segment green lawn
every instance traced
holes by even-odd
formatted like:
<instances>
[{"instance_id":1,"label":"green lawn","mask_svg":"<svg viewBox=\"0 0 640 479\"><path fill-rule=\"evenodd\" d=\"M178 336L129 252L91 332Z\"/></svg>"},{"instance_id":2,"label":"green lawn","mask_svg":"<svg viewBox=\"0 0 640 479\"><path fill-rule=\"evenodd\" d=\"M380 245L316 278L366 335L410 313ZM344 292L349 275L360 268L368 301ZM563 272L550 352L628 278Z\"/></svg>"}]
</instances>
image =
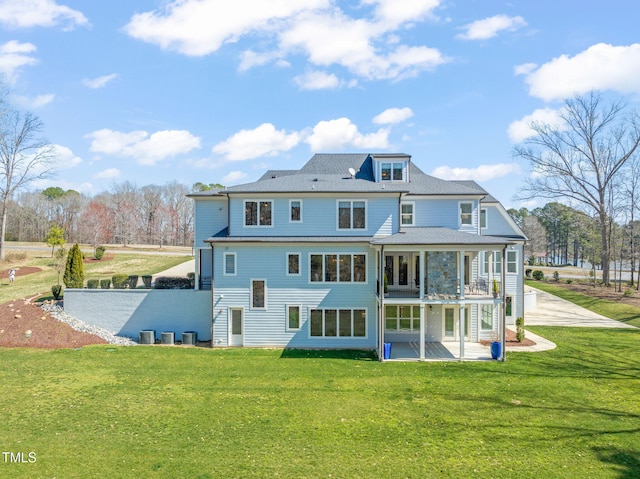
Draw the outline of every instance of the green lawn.
<instances>
[{"instance_id":1,"label":"green lawn","mask_svg":"<svg viewBox=\"0 0 640 479\"><path fill-rule=\"evenodd\" d=\"M620 302L606 301L577 292L572 291L555 284L540 281L526 280L527 285L550 293L602 315L640 328L640 308L625 304Z\"/></svg>"},{"instance_id":2,"label":"green lawn","mask_svg":"<svg viewBox=\"0 0 640 479\"><path fill-rule=\"evenodd\" d=\"M0 477L164 477L215 478L251 477L426 478L632 478L640 472L640 331L538 327L531 330L557 343L557 349L542 353L508 353L506 362L379 363L363 353L327 352L284 352L274 349L215 349L150 346L124 347L96 346L75 350L0 349L0 412L0 450L10 452L35 453L36 462L17 464L0 460Z\"/></svg>"},{"instance_id":3,"label":"green lawn","mask_svg":"<svg viewBox=\"0 0 640 479\"><path fill-rule=\"evenodd\" d=\"M50 255L50 251L16 250L8 250L6 255L27 254L26 259L7 262L0 262L0 272L12 268L22 268L28 266L33 266L41 268L42 272L17 277L14 286L9 286L8 276L0 276L0 304L24 297L30 297L38 294L51 295L51 286L58 283L58 275L54 267L54 259ZM111 259L104 259L98 262L85 264L85 279L110 279L115 273L142 275L158 273L188 260L192 256L172 255L154 255L141 253L123 252L115 252ZM60 276L60 283L64 286L62 280L63 270ZM86 253L86 257L91 257L90 253Z\"/></svg>"}]
</instances>

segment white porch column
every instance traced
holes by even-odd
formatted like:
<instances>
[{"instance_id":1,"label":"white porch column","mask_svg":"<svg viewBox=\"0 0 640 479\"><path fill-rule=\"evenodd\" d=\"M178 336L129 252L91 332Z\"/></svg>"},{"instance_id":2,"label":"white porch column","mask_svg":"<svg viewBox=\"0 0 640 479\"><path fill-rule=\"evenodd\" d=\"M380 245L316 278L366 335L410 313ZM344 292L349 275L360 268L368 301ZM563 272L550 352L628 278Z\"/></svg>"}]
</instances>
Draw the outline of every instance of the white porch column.
<instances>
[{"instance_id":1,"label":"white porch column","mask_svg":"<svg viewBox=\"0 0 640 479\"><path fill-rule=\"evenodd\" d=\"M420 307L420 337L419 341L420 347L420 359L423 360L425 359L425 339L426 327L425 308L425 304L421 302Z\"/></svg>"},{"instance_id":2,"label":"white porch column","mask_svg":"<svg viewBox=\"0 0 640 479\"><path fill-rule=\"evenodd\" d=\"M464 251L458 251L457 256L458 254L458 268L459 280L460 298L464 299L465 295L464 281L465 275L464 263L465 253Z\"/></svg>"},{"instance_id":3,"label":"white porch column","mask_svg":"<svg viewBox=\"0 0 640 479\"><path fill-rule=\"evenodd\" d=\"M424 284L427 273L424 258L425 260L425 251L420 249L419 256L420 268L419 287L420 288L419 293L419 297L421 301L424 299L425 289L425 284Z\"/></svg>"},{"instance_id":4,"label":"white porch column","mask_svg":"<svg viewBox=\"0 0 640 479\"><path fill-rule=\"evenodd\" d=\"M465 304L461 304L459 311L459 326L460 348L460 360L462 361L464 358L464 341L465 337L464 333L465 329Z\"/></svg>"}]
</instances>

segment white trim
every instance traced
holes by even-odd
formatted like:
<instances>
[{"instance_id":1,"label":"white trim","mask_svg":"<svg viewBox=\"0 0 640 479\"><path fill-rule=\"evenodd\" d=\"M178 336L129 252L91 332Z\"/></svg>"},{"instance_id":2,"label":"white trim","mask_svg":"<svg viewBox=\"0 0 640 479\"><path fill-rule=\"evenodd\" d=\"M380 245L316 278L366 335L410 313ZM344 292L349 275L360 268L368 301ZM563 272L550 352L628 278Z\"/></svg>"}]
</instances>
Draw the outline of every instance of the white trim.
<instances>
[{"instance_id":1,"label":"white trim","mask_svg":"<svg viewBox=\"0 0 640 479\"><path fill-rule=\"evenodd\" d=\"M319 307L309 307L307 319L308 325L308 339L322 339L357 340L367 339L369 331L368 322L368 307L336 307L323 308ZM351 311L351 336L340 336L339 319L341 311ZM325 320L325 310L335 310L337 322L336 325L336 336L325 336L325 329L326 325ZM322 336L311 335L312 326L311 323L311 312L315 310L322 311ZM362 336L354 336L354 311L364 311L364 320L365 334Z\"/></svg>"},{"instance_id":2,"label":"white trim","mask_svg":"<svg viewBox=\"0 0 640 479\"><path fill-rule=\"evenodd\" d=\"M303 307L299 304L285 304L285 331L300 331L302 327L302 313ZM298 328L291 328L289 325L289 314L290 308L298 308Z\"/></svg>"},{"instance_id":3,"label":"white trim","mask_svg":"<svg viewBox=\"0 0 640 479\"><path fill-rule=\"evenodd\" d=\"M267 310L268 301L267 298L267 278L250 278L250 310ZM262 281L264 284L264 306L260 307L253 305L253 294L254 296L253 287L255 281Z\"/></svg>"},{"instance_id":4,"label":"white trim","mask_svg":"<svg viewBox=\"0 0 640 479\"><path fill-rule=\"evenodd\" d=\"M340 232L345 231L368 231L368 203L367 199L336 199L336 231ZM364 228L353 228L353 203L358 202L364 203ZM340 218L340 214L339 214L341 202L348 202L350 205L350 228L342 228L339 226Z\"/></svg>"},{"instance_id":5,"label":"white trim","mask_svg":"<svg viewBox=\"0 0 640 479\"><path fill-rule=\"evenodd\" d=\"M364 252L308 252L308 270L309 272L307 280L308 284L345 284L364 285L369 284L368 257L368 253ZM326 255L334 255L338 257L338 263L341 255L346 256L346 255L351 256L351 281L340 281L340 272L339 265L337 265L336 274L336 281L325 281L325 270L326 266L325 259ZM317 281L312 281L311 274L312 274L311 259L313 255L318 255L322 256L322 263L321 278ZM355 267L354 256L364 256L365 280L363 281L355 281Z\"/></svg>"},{"instance_id":6,"label":"white trim","mask_svg":"<svg viewBox=\"0 0 640 479\"><path fill-rule=\"evenodd\" d=\"M237 253L235 252L224 252L223 255L223 276L237 276ZM233 256L233 272L231 273L230 274L227 270L227 257L229 256Z\"/></svg>"},{"instance_id":7,"label":"white trim","mask_svg":"<svg viewBox=\"0 0 640 479\"><path fill-rule=\"evenodd\" d=\"M400 210L400 228L407 226L415 226L415 220L416 212L415 210L416 206L416 202L414 201L401 201ZM412 209L411 216L411 223L405 224L402 221L403 214L402 209L403 204L404 205L411 205Z\"/></svg>"},{"instance_id":8,"label":"white trim","mask_svg":"<svg viewBox=\"0 0 640 479\"><path fill-rule=\"evenodd\" d=\"M514 275L518 274L519 270L518 265L519 261L518 260L518 251L516 250L511 250L507 249L505 257L506 257L506 266L505 273L507 274ZM515 254L515 258L514 261L509 262L509 254L511 253ZM515 265L515 271L509 271L508 267L510 263Z\"/></svg>"},{"instance_id":9,"label":"white trim","mask_svg":"<svg viewBox=\"0 0 640 479\"><path fill-rule=\"evenodd\" d=\"M273 228L275 223L275 212L274 203L275 203L273 199L244 199L243 202L243 223L242 221L243 228ZM267 202L271 204L271 223L268 225L264 225L260 224L260 203L264 203L262 202ZM257 205L256 219L257 225L246 225L246 204L249 202L256 203Z\"/></svg>"},{"instance_id":10,"label":"white trim","mask_svg":"<svg viewBox=\"0 0 640 479\"><path fill-rule=\"evenodd\" d=\"M286 252L285 257L285 275L288 276L293 276L297 277L302 275L302 270L301 253L299 252ZM289 270L289 256L292 255L297 255L298 257L298 273L290 273Z\"/></svg>"},{"instance_id":11,"label":"white trim","mask_svg":"<svg viewBox=\"0 0 640 479\"><path fill-rule=\"evenodd\" d=\"M298 223L303 223L303 200L301 199L290 199L289 202L289 213L288 215L289 219L289 223L300 224ZM300 219L298 220L292 220L291 217L292 202L299 202L300 212Z\"/></svg>"}]
</instances>

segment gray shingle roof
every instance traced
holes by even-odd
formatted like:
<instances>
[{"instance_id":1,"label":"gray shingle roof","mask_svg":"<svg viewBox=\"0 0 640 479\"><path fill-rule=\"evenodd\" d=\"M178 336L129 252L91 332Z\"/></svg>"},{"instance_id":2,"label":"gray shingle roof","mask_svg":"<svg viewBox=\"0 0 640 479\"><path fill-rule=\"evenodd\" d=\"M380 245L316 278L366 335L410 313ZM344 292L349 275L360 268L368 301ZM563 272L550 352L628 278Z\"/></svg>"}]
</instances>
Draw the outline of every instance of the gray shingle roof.
<instances>
[{"instance_id":1,"label":"gray shingle roof","mask_svg":"<svg viewBox=\"0 0 640 479\"><path fill-rule=\"evenodd\" d=\"M482 196L488 194L473 181L473 185L460 182L442 180L424 173L413 163L409 162L409 182L393 182L375 183L373 158L399 158L410 159L410 155L402 154L316 154L299 170L270 170L255 182L231 187L224 191L228 193L290 193L319 192L341 193L348 192L380 193L389 192L422 195ZM355 177L351 179L350 168L356 171Z\"/></svg>"},{"instance_id":2,"label":"gray shingle roof","mask_svg":"<svg viewBox=\"0 0 640 479\"><path fill-rule=\"evenodd\" d=\"M514 244L510 240L500 237L478 235L459 231L442 227L417 227L415 228L409 228L393 235L382 238L375 238L370 242L375 245L456 245L460 246L465 245L503 245Z\"/></svg>"}]
</instances>

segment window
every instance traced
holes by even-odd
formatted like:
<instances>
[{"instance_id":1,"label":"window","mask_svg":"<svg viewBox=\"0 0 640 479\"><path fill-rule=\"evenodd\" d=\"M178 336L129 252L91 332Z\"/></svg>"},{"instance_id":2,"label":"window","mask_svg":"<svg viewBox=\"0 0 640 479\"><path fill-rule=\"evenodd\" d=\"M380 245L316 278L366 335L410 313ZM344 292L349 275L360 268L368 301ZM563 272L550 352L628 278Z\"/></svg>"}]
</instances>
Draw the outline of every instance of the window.
<instances>
[{"instance_id":1,"label":"window","mask_svg":"<svg viewBox=\"0 0 640 479\"><path fill-rule=\"evenodd\" d=\"M385 305L385 329L388 331L393 331L412 332L419 331L420 325L420 306L402 305Z\"/></svg>"},{"instance_id":2,"label":"window","mask_svg":"<svg viewBox=\"0 0 640 479\"><path fill-rule=\"evenodd\" d=\"M472 218L473 204L470 202L459 202L460 218L460 225L472 225Z\"/></svg>"},{"instance_id":3,"label":"window","mask_svg":"<svg viewBox=\"0 0 640 479\"><path fill-rule=\"evenodd\" d=\"M302 222L302 200L289 200L290 210L290 214L289 221L293 223L294 222Z\"/></svg>"},{"instance_id":4,"label":"window","mask_svg":"<svg viewBox=\"0 0 640 479\"><path fill-rule=\"evenodd\" d=\"M310 312L310 336L314 337L343 338L366 337L366 310L362 309L312 309Z\"/></svg>"},{"instance_id":5,"label":"window","mask_svg":"<svg viewBox=\"0 0 640 479\"><path fill-rule=\"evenodd\" d=\"M489 304L484 304L486 305L482 305L481 316L481 330L486 331L493 330L493 306Z\"/></svg>"},{"instance_id":6,"label":"window","mask_svg":"<svg viewBox=\"0 0 640 479\"><path fill-rule=\"evenodd\" d=\"M380 177L381 181L403 181L404 177L404 162L387 162L381 164L381 172Z\"/></svg>"},{"instance_id":7,"label":"window","mask_svg":"<svg viewBox=\"0 0 640 479\"><path fill-rule=\"evenodd\" d=\"M236 253L224 253L224 269L223 274L227 276L236 276Z\"/></svg>"},{"instance_id":8,"label":"window","mask_svg":"<svg viewBox=\"0 0 640 479\"><path fill-rule=\"evenodd\" d=\"M300 253L287 253L287 276L298 276L301 274L300 269Z\"/></svg>"},{"instance_id":9,"label":"window","mask_svg":"<svg viewBox=\"0 0 640 479\"><path fill-rule=\"evenodd\" d=\"M517 273L517 251L507 251L506 254L506 272L509 273Z\"/></svg>"},{"instance_id":10,"label":"window","mask_svg":"<svg viewBox=\"0 0 640 479\"><path fill-rule=\"evenodd\" d=\"M414 226L414 202L403 202L401 205L401 226Z\"/></svg>"},{"instance_id":11,"label":"window","mask_svg":"<svg viewBox=\"0 0 640 479\"><path fill-rule=\"evenodd\" d=\"M300 312L300 306L296 305L296 306L287 305L287 325L286 329L289 331L299 330L301 325Z\"/></svg>"},{"instance_id":12,"label":"window","mask_svg":"<svg viewBox=\"0 0 640 479\"><path fill-rule=\"evenodd\" d=\"M247 200L244 203L245 226L272 226L272 210L273 202L270 200L255 201Z\"/></svg>"},{"instance_id":13,"label":"window","mask_svg":"<svg viewBox=\"0 0 640 479\"><path fill-rule=\"evenodd\" d=\"M338 203L338 229L366 229L366 201L360 201L340 200Z\"/></svg>"},{"instance_id":14,"label":"window","mask_svg":"<svg viewBox=\"0 0 640 479\"><path fill-rule=\"evenodd\" d=\"M266 280L251 280L251 302L252 308L257 309L266 309Z\"/></svg>"},{"instance_id":15,"label":"window","mask_svg":"<svg viewBox=\"0 0 640 479\"><path fill-rule=\"evenodd\" d=\"M487 228L487 210L485 209L481 209L480 222L481 229L482 228Z\"/></svg>"},{"instance_id":16,"label":"window","mask_svg":"<svg viewBox=\"0 0 640 479\"><path fill-rule=\"evenodd\" d=\"M502 270L501 264L502 260L502 256L500 251L493 251L493 274L501 274ZM489 269L489 260L490 252L486 251L484 253L484 258L483 273L488 275Z\"/></svg>"},{"instance_id":17,"label":"window","mask_svg":"<svg viewBox=\"0 0 640 479\"><path fill-rule=\"evenodd\" d=\"M366 254L310 254L310 282L340 282L344 283L353 282L366 282Z\"/></svg>"}]
</instances>

